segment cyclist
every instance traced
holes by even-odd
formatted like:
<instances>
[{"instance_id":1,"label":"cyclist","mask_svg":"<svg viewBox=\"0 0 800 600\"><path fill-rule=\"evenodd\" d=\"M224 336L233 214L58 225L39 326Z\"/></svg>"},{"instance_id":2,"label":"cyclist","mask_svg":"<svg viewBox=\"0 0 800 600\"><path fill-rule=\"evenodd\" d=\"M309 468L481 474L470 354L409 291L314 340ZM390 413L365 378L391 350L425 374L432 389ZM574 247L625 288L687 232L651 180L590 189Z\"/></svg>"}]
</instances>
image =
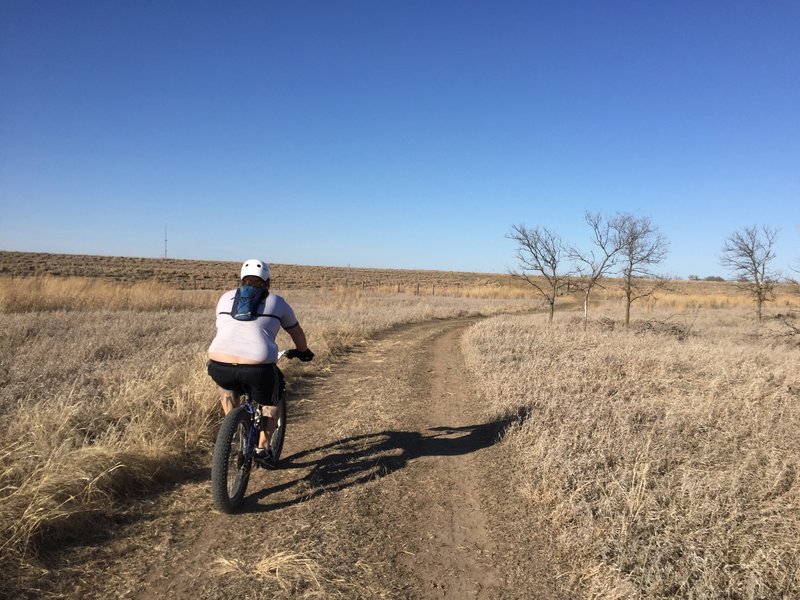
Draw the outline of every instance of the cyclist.
<instances>
[{"instance_id":1,"label":"cyclist","mask_svg":"<svg viewBox=\"0 0 800 600\"><path fill-rule=\"evenodd\" d=\"M252 399L263 406L262 412L267 416L266 426L261 432L255 459L261 463L270 460L268 445L277 424L278 411L273 397L277 388L279 375L275 363L279 354L275 338L281 327L289 334L296 348L287 352L287 356L298 358L306 363L315 356L308 347L305 334L289 304L280 296L270 293L270 269L264 261L251 258L243 264L240 275L241 283L239 288L224 293L216 305L216 335L209 348L208 373L219 387L221 395L220 402L225 414L238 405L238 392L248 390Z\"/></svg>"}]
</instances>

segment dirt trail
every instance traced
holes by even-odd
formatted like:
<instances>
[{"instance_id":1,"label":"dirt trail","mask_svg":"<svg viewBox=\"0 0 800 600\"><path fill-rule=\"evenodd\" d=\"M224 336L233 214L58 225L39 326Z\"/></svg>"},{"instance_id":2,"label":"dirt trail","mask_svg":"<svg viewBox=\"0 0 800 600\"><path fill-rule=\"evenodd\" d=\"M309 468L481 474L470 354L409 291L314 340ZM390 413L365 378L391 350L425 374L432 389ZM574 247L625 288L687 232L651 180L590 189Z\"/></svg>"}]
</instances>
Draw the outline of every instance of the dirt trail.
<instances>
[{"instance_id":1,"label":"dirt trail","mask_svg":"<svg viewBox=\"0 0 800 600\"><path fill-rule=\"evenodd\" d=\"M426 399L409 407L416 417L412 421L430 446L430 453L422 459L430 462L431 475L428 480L431 484L416 500L421 528L417 552L413 560L407 561L410 570L418 575L423 583L423 592L426 597L459 598L497 597L500 580L494 568L495 549L483 510L477 461L481 460L481 452L495 442L499 433L499 424L479 424L476 407L477 402L466 382L458 348L459 329L449 331L434 340L431 350L432 357L426 374L429 387Z\"/></svg>"},{"instance_id":2,"label":"dirt trail","mask_svg":"<svg viewBox=\"0 0 800 600\"><path fill-rule=\"evenodd\" d=\"M551 597L544 589L521 586L520 572L530 578L532 558L543 552L520 547L508 525L508 491L502 487L503 449L495 443L505 423L484 421L464 371L459 345L460 335L473 320L465 319L412 325L357 347L292 401L282 469L253 472L244 511L232 516L217 514L211 506L207 473L196 482L184 484L155 500L109 539L82 547L73 547L54 558L54 573L61 581L54 593L72 597L191 598L507 598Z\"/></svg>"}]
</instances>

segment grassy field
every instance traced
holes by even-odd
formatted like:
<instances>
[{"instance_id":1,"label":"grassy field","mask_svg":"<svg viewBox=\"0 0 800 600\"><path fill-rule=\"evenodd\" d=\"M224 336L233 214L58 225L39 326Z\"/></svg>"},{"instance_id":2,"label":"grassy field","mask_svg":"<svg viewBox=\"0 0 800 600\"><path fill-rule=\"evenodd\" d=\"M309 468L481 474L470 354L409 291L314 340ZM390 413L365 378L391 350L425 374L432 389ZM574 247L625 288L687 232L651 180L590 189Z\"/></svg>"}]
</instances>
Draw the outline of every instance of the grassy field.
<instances>
[{"instance_id":1,"label":"grassy field","mask_svg":"<svg viewBox=\"0 0 800 600\"><path fill-rule=\"evenodd\" d=\"M148 284L166 286L176 291L211 292L213 297L218 291L236 286L240 264L231 262L53 254L0 251L0 280L14 279L20 287L20 281L34 280L45 286L47 278L80 278L94 287L115 282L138 286L145 297ZM531 286L520 279L506 274L487 274L434 271L323 267L272 264L273 284L279 290L310 289L373 292L385 294L515 299L539 302ZM752 305L752 300L732 282L674 280L652 297L635 302L634 309L651 310L656 308L681 309L706 308L742 308ZM619 281L609 279L592 293L592 301L623 300ZM786 309L796 302L797 286L783 284L776 287L776 299L767 305ZM557 303L557 310L565 305L570 307L582 297L572 287ZM11 290L6 289L2 311L17 311L22 291L11 301ZM200 300L184 300L192 305L196 302L204 302L208 295L189 295ZM107 299L109 291L98 296ZM82 302L86 295L82 292L80 296Z\"/></svg>"},{"instance_id":2,"label":"grassy field","mask_svg":"<svg viewBox=\"0 0 800 600\"><path fill-rule=\"evenodd\" d=\"M682 314L653 310L626 331L603 310L584 332L576 315L548 326L543 316L502 316L480 323L469 332L462 343L483 394L488 415L521 415L504 440L514 460L509 488L521 499L520 529L548 531L561 572L552 575L577 598L800 598L800 486L796 483L800 447L800 338L777 319L756 325L751 312L729 308Z\"/></svg>"},{"instance_id":3,"label":"grassy field","mask_svg":"<svg viewBox=\"0 0 800 600\"><path fill-rule=\"evenodd\" d=\"M552 530L559 561L566 566L558 579L579 597L626 598L653 597L799 597L800 497L795 479L800 453L799 294L785 286L757 324L750 299L728 282L676 282L652 298L635 303L631 328L622 327L623 304L613 281L593 295L589 327L582 330L579 295L560 297L554 325L547 328L543 316L509 316L541 305L529 288L505 276L274 266L275 288L292 303L319 358L309 366L291 366L290 379L325 369L338 353L400 323L467 315L503 314L470 330L463 346L483 390L490 415L523 415L503 441L516 457L511 484L527 505L525 526ZM18 575L17 584L45 573L37 565L38 549L83 537L88 523L99 528L125 516L126 501L190 476L206 465L220 417L214 388L205 372L205 351L213 335L213 307L220 290L234 286L239 264L4 253L0 253L0 427L0 570Z\"/></svg>"},{"instance_id":4,"label":"grassy field","mask_svg":"<svg viewBox=\"0 0 800 600\"><path fill-rule=\"evenodd\" d=\"M102 278L107 281L131 283L144 282L157 282L177 289L190 290L221 290L236 286L241 263L231 262L53 254L0 251L0 276L20 277L41 276ZM511 281L510 275L465 273L434 271L301 266L270 263L274 284L282 289L330 289L340 287L368 289L382 288L387 291L414 293L429 295L445 288L485 288L487 293L496 288L523 288L522 284Z\"/></svg>"},{"instance_id":5,"label":"grassy field","mask_svg":"<svg viewBox=\"0 0 800 600\"><path fill-rule=\"evenodd\" d=\"M18 583L41 575L36 560L39 549L78 539L123 517L127 500L187 477L209 464L209 453L221 417L214 385L205 373L206 350L214 332L214 306L219 292L185 292L152 282L125 285L105 280L49 277L0 280L0 429L0 570L20 576ZM400 324L432 319L520 310L523 305L514 300L380 294L361 290L289 290L285 294L300 318L317 357L310 366L287 366L290 381L304 372L323 372L335 355L378 332ZM289 346L289 338L281 333L280 345Z\"/></svg>"}]
</instances>

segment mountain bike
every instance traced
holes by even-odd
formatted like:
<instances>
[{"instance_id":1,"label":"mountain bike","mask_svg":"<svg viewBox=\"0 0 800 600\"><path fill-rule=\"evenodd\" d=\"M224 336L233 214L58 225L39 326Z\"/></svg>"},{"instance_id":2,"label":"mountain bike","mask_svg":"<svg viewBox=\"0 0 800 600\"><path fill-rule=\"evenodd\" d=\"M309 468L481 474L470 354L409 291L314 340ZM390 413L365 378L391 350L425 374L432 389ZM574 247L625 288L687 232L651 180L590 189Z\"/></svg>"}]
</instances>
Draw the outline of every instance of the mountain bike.
<instances>
[{"instance_id":1,"label":"mountain bike","mask_svg":"<svg viewBox=\"0 0 800 600\"><path fill-rule=\"evenodd\" d=\"M211 477L212 498L217 509L224 513L233 513L242 503L253 465L264 468L277 468L285 436L287 417L285 394L285 380L280 370L276 367L278 375L273 397L278 411L278 425L271 438L268 449L269 457L265 460L255 461L256 448L261 430L266 426L267 418L262 413L262 406L251 400L248 390L233 390L239 395L240 405L226 415L218 433L213 453ZM287 353L281 352L278 358L282 357Z\"/></svg>"}]
</instances>

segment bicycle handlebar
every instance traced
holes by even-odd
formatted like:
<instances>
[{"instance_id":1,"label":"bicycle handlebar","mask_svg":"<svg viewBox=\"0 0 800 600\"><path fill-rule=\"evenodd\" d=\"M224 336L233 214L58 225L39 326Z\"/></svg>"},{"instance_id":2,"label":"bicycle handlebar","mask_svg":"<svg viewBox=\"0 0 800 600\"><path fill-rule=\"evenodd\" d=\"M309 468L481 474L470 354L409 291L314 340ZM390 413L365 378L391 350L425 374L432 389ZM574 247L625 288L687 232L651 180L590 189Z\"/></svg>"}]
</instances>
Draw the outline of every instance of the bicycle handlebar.
<instances>
[{"instance_id":1,"label":"bicycle handlebar","mask_svg":"<svg viewBox=\"0 0 800 600\"><path fill-rule=\"evenodd\" d=\"M279 352L278 359L285 356L287 358L296 358L303 362L307 362L311 361L314 357L313 353L309 348L304 351L300 351L295 348Z\"/></svg>"}]
</instances>

